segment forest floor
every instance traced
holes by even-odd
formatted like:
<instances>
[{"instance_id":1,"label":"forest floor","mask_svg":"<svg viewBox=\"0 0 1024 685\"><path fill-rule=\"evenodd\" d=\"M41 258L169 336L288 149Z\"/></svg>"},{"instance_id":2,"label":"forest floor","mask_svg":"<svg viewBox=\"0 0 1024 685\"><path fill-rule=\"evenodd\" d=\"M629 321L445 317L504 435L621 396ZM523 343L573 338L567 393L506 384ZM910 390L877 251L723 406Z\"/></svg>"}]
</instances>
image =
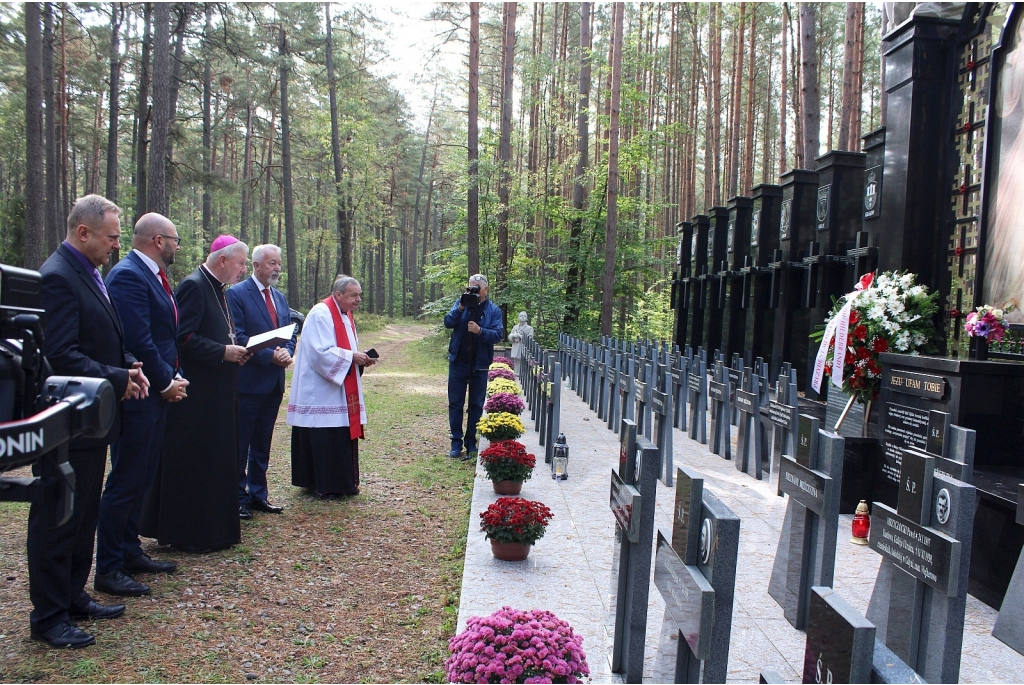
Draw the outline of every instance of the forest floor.
<instances>
[{"instance_id":1,"label":"forest floor","mask_svg":"<svg viewBox=\"0 0 1024 685\"><path fill-rule=\"evenodd\" d=\"M72 682L441 682L448 640L456 624L475 465L448 459L445 342L424 323L397 322L360 336L361 349L377 348L382 361L363 376L369 415L366 440L360 445L361 495L339 501L321 501L290 485L290 431L284 422L286 395L275 432L269 477L272 501L286 507L283 516L255 513L253 521L242 521L242 543L228 550L198 556L155 546L155 541L144 540L144 549L157 558L178 561L180 570L172 575L140 575L152 588L152 596L123 600L96 593L100 603L126 602L129 608L123 618L79 624L97 637L97 644L82 650L55 651L29 639L28 581L25 550L27 503L0 503L0 682Z\"/></svg>"}]
</instances>

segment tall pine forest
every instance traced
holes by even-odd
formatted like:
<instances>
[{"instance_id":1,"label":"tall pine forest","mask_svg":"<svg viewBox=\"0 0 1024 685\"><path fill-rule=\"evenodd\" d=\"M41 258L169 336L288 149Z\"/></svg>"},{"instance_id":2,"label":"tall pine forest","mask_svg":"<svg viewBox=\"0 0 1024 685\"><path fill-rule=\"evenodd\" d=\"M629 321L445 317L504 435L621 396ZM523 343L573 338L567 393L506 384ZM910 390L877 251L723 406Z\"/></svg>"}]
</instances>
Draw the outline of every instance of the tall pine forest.
<instances>
[{"instance_id":1,"label":"tall pine forest","mask_svg":"<svg viewBox=\"0 0 1024 685\"><path fill-rule=\"evenodd\" d=\"M677 223L795 168L810 168L827 149L860 150L860 136L882 124L881 12L862 3L539 3L420 3L410 6L436 50L424 52L423 77L433 94L425 104L403 92L380 66L397 45L386 40L386 14L372 3L59 3L0 4L0 262L36 269L63 238L68 210L77 196L98 192L122 206L123 258L136 216L158 210L174 221L183 240L171 278L178 282L204 258L215 236L227 232L252 245L270 242L283 247L286 267L281 286L293 308L304 311L327 294L337 273L354 274L363 284L362 316L439 318L473 272L485 273L510 327L518 311L528 311L540 341L550 344L560 330L582 336L669 337ZM445 52L463 56L453 66L428 56Z\"/></svg>"}]
</instances>

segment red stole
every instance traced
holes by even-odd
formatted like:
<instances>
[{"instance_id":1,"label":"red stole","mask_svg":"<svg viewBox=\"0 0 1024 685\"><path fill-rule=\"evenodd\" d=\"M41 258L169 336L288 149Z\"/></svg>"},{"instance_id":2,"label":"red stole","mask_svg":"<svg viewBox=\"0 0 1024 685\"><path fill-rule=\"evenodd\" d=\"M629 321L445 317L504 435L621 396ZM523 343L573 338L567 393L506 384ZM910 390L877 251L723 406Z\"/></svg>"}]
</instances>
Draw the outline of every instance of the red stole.
<instances>
[{"instance_id":1,"label":"red stole","mask_svg":"<svg viewBox=\"0 0 1024 685\"><path fill-rule=\"evenodd\" d=\"M358 385L357 365L353 362L344 381L344 388L350 424L350 436L353 440L365 437L361 422L361 408ZM334 297L329 295L324 301L331 313L335 330L337 346L343 349L354 351L348 338L347 332L342 319L342 314ZM347 315L354 331L355 326L351 311Z\"/></svg>"}]
</instances>

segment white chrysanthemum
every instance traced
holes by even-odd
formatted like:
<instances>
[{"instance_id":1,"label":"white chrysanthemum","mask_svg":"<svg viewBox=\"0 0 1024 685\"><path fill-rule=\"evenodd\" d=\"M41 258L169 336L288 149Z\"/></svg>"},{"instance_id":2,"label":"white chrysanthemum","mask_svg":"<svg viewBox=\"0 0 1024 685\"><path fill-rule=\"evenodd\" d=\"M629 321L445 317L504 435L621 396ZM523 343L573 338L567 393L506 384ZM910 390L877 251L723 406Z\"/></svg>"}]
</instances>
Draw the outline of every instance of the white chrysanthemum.
<instances>
[{"instance_id":1,"label":"white chrysanthemum","mask_svg":"<svg viewBox=\"0 0 1024 685\"><path fill-rule=\"evenodd\" d=\"M897 297L896 298L892 298L887 301L887 306L888 310L894 314L899 314L905 311L905 306L903 300Z\"/></svg>"},{"instance_id":2,"label":"white chrysanthemum","mask_svg":"<svg viewBox=\"0 0 1024 685\"><path fill-rule=\"evenodd\" d=\"M899 282L900 286L904 288L909 288L912 286L914 278L911 274L907 273L900 277Z\"/></svg>"},{"instance_id":3,"label":"white chrysanthemum","mask_svg":"<svg viewBox=\"0 0 1024 685\"><path fill-rule=\"evenodd\" d=\"M869 319L878 321L883 319L885 310L884 304L880 302L876 302L875 304L872 304L867 313Z\"/></svg>"},{"instance_id":4,"label":"white chrysanthemum","mask_svg":"<svg viewBox=\"0 0 1024 685\"><path fill-rule=\"evenodd\" d=\"M920 285L915 285L907 291L908 296L916 298L925 295L925 288Z\"/></svg>"},{"instance_id":5,"label":"white chrysanthemum","mask_svg":"<svg viewBox=\"0 0 1024 685\"><path fill-rule=\"evenodd\" d=\"M927 339L922 333L915 333L913 336L913 345L918 346L924 345Z\"/></svg>"},{"instance_id":6,"label":"white chrysanthemum","mask_svg":"<svg viewBox=\"0 0 1024 685\"><path fill-rule=\"evenodd\" d=\"M908 331L901 331L895 340L894 345L898 350L904 352L909 349L910 335Z\"/></svg>"}]
</instances>

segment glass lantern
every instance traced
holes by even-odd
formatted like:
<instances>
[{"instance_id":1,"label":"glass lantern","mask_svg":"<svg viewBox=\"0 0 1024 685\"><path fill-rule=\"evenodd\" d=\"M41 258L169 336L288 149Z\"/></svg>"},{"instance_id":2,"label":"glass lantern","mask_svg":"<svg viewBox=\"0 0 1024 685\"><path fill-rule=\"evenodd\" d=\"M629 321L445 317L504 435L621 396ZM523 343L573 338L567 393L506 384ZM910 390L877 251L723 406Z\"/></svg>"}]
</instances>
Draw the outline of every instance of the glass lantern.
<instances>
[{"instance_id":1,"label":"glass lantern","mask_svg":"<svg viewBox=\"0 0 1024 685\"><path fill-rule=\"evenodd\" d=\"M552 471L552 478L558 480L565 480L569 477L567 472L569 455L569 449L564 434L560 433L553 446Z\"/></svg>"}]
</instances>

